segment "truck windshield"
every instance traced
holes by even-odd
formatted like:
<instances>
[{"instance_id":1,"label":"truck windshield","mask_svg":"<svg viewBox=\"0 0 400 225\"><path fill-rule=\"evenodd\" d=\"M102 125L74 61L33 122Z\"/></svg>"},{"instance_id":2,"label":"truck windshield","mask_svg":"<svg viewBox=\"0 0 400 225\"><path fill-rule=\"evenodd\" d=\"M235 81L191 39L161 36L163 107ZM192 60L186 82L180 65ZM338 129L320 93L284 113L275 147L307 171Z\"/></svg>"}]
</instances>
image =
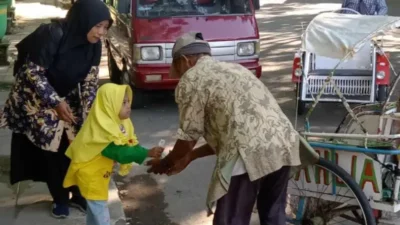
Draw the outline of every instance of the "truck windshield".
<instances>
[{"instance_id":1,"label":"truck windshield","mask_svg":"<svg viewBox=\"0 0 400 225\"><path fill-rule=\"evenodd\" d=\"M244 14L251 14L251 12L249 0L137 0L137 17L153 18L162 17L197 15L221 15Z\"/></svg>"}]
</instances>

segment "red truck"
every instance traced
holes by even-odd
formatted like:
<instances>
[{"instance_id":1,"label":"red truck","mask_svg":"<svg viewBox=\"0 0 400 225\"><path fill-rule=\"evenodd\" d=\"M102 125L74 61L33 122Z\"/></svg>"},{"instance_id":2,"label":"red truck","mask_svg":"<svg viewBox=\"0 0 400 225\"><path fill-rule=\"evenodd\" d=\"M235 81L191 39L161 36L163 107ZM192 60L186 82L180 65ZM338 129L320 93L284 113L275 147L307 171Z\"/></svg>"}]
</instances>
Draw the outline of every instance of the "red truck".
<instances>
[{"instance_id":1,"label":"red truck","mask_svg":"<svg viewBox=\"0 0 400 225\"><path fill-rule=\"evenodd\" d=\"M142 108L146 103L146 94L159 90L174 90L179 80L170 78L168 74L170 65L172 61L171 53L175 40L184 33L191 31L197 31L202 32L203 36L210 44L212 48L212 56L218 60L235 62L241 64L253 72L255 76L260 77L262 70L259 60L260 45L258 28L255 16L255 12L252 0L107 0L106 4L109 6L112 16L115 22L110 29L105 41L108 54L108 62L111 82L131 85L134 91L133 108Z\"/></svg>"}]
</instances>

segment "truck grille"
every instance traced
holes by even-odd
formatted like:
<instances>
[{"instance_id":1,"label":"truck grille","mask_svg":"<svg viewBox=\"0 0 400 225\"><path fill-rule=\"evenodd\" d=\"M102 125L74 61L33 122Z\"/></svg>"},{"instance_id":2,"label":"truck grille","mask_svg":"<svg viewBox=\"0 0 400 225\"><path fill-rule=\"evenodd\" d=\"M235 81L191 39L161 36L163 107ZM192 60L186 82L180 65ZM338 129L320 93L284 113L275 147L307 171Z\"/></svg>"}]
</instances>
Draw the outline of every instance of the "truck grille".
<instances>
[{"instance_id":1,"label":"truck grille","mask_svg":"<svg viewBox=\"0 0 400 225\"><path fill-rule=\"evenodd\" d=\"M220 42L209 42L212 52L212 56L216 59L220 61L233 61L235 60L236 52L236 45L235 41L222 41ZM172 60L172 49L174 44L172 43L168 43L170 44L166 44L165 52L166 58L166 62L171 64Z\"/></svg>"},{"instance_id":2,"label":"truck grille","mask_svg":"<svg viewBox=\"0 0 400 225\"><path fill-rule=\"evenodd\" d=\"M370 96L372 90L372 76L360 76L356 77L332 77L336 85L342 93L346 96ZM310 76L308 81L306 85L306 91L307 95L317 95L322 87L324 83L327 76ZM332 83L330 82L325 89L323 95L337 95L334 88Z\"/></svg>"}]
</instances>

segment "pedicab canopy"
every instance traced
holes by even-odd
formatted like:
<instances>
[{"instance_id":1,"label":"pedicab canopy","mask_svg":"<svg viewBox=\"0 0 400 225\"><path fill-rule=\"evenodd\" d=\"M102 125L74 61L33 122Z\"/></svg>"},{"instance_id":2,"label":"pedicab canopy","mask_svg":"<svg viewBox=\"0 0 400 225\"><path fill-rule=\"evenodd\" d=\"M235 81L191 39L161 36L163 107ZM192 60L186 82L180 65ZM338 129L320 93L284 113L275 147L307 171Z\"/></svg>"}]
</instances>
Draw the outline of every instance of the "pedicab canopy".
<instances>
[{"instance_id":1,"label":"pedicab canopy","mask_svg":"<svg viewBox=\"0 0 400 225\"><path fill-rule=\"evenodd\" d=\"M355 53L366 43L371 41L375 37L379 36L383 33L400 26L400 17L384 16L375 16L351 14L344 14L329 12L320 14L313 19L308 26L305 31L302 38L302 49L320 56L342 59L346 57L350 58Z\"/></svg>"}]
</instances>

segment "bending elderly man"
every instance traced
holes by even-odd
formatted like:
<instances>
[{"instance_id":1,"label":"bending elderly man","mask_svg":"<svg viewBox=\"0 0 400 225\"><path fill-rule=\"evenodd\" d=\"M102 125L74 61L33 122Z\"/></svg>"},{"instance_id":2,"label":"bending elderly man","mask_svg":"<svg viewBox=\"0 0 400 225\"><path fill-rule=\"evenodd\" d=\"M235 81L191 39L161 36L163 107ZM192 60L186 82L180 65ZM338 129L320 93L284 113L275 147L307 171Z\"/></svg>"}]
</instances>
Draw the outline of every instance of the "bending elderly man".
<instances>
[{"instance_id":1,"label":"bending elderly man","mask_svg":"<svg viewBox=\"0 0 400 225\"><path fill-rule=\"evenodd\" d=\"M148 171L158 174L166 173L170 175L179 173L193 160L207 156L216 154L217 159L209 189L207 203L210 210L213 204L217 203L214 218L214 225L249 225L252 211L256 200L260 219L262 225L285 225L285 208L290 167L300 165L299 150L299 137L289 120L281 110L273 96L261 81L248 70L239 64L215 61L211 56L211 50L209 44L203 40L201 33L192 32L183 35L176 42L173 48L173 61L170 74L180 78L176 91L176 99L179 109L179 122L178 139L172 151L164 159L149 161L151 167ZM199 137L204 137L208 144L193 149Z\"/></svg>"}]
</instances>

